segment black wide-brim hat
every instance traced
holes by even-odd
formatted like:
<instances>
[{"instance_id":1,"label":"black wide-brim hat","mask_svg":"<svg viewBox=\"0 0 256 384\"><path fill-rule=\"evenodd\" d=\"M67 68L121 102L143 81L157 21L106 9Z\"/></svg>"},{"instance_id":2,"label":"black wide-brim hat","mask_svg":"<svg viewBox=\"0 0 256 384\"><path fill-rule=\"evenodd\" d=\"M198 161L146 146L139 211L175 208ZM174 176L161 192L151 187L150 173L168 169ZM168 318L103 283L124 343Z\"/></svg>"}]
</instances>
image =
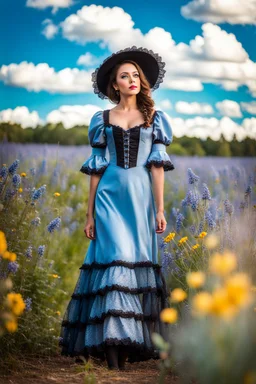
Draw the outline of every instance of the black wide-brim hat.
<instances>
[{"instance_id":1,"label":"black wide-brim hat","mask_svg":"<svg viewBox=\"0 0 256 384\"><path fill-rule=\"evenodd\" d=\"M161 56L151 50L145 48L133 46L116 52L106 58L103 62L91 75L94 91L101 99L106 99L108 98L106 94L110 74L114 66L122 61L127 59L135 61L141 68L150 84L151 92L158 88L164 77L166 71L163 69L165 64L162 60Z\"/></svg>"}]
</instances>

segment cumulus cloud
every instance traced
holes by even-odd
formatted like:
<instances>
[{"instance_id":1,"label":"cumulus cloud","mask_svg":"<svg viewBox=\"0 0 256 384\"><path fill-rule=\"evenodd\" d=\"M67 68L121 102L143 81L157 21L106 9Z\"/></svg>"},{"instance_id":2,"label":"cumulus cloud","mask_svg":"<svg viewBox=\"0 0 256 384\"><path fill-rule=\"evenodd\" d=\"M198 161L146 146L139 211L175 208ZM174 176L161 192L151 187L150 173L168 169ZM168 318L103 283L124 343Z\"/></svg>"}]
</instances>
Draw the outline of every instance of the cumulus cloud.
<instances>
[{"instance_id":1,"label":"cumulus cloud","mask_svg":"<svg viewBox=\"0 0 256 384\"><path fill-rule=\"evenodd\" d=\"M223 101L216 103L216 107L222 115L228 116L231 117L236 117L238 118L242 116L240 105L236 102L232 100L223 100Z\"/></svg>"},{"instance_id":2,"label":"cumulus cloud","mask_svg":"<svg viewBox=\"0 0 256 384\"><path fill-rule=\"evenodd\" d=\"M19 124L24 128L30 127L35 128L38 124L43 124L43 120L40 119L37 111L35 111L29 112L28 108L25 106L20 106L13 109L9 108L5 110L0 111L0 122L6 122Z\"/></svg>"},{"instance_id":3,"label":"cumulus cloud","mask_svg":"<svg viewBox=\"0 0 256 384\"><path fill-rule=\"evenodd\" d=\"M253 102L241 102L241 106L243 110L244 110L252 115L256 115L256 101L251 101Z\"/></svg>"},{"instance_id":4,"label":"cumulus cloud","mask_svg":"<svg viewBox=\"0 0 256 384\"><path fill-rule=\"evenodd\" d=\"M181 7L181 13L185 18L190 19L201 22L210 22L218 24L220 23L241 24L256 24L256 0L231 0L227 1L223 0L192 0L187 4Z\"/></svg>"},{"instance_id":5,"label":"cumulus cloud","mask_svg":"<svg viewBox=\"0 0 256 384\"><path fill-rule=\"evenodd\" d=\"M42 31L42 34L49 40L54 38L58 32L59 28L59 27L54 24L51 19L46 19L41 23L46 26L44 28Z\"/></svg>"},{"instance_id":6,"label":"cumulus cloud","mask_svg":"<svg viewBox=\"0 0 256 384\"><path fill-rule=\"evenodd\" d=\"M85 54L80 56L77 61L77 65L88 66L92 66L96 65L99 61L99 59L95 56L90 53L91 52L86 52Z\"/></svg>"},{"instance_id":7,"label":"cumulus cloud","mask_svg":"<svg viewBox=\"0 0 256 384\"><path fill-rule=\"evenodd\" d=\"M30 7L38 9L43 10L49 7L52 7L52 13L55 14L58 10L60 8L67 8L73 5L74 4L73 0L27 0L26 5L28 7Z\"/></svg>"},{"instance_id":8,"label":"cumulus cloud","mask_svg":"<svg viewBox=\"0 0 256 384\"><path fill-rule=\"evenodd\" d=\"M7 85L26 88L27 90L36 92L43 91L47 91L50 93L72 94L86 92L91 92L92 88L91 83L91 71L78 70L77 68L66 68L56 73L53 67L49 67L47 63L43 63L36 65L32 63L22 62L18 64L3 65L0 69L0 79Z\"/></svg>"},{"instance_id":9,"label":"cumulus cloud","mask_svg":"<svg viewBox=\"0 0 256 384\"><path fill-rule=\"evenodd\" d=\"M56 124L61 122L66 129L69 129L77 125L88 125L94 113L102 109L94 105L88 104L86 105L73 105L75 106L67 105L62 105L59 109L51 111L46 118L46 122L49 123Z\"/></svg>"},{"instance_id":10,"label":"cumulus cloud","mask_svg":"<svg viewBox=\"0 0 256 384\"><path fill-rule=\"evenodd\" d=\"M193 102L191 103L183 101L180 101L175 104L175 109L178 113L185 114L197 114L195 115L202 114L213 114L214 112L212 107L210 104L204 103Z\"/></svg>"},{"instance_id":11,"label":"cumulus cloud","mask_svg":"<svg viewBox=\"0 0 256 384\"><path fill-rule=\"evenodd\" d=\"M161 108L166 109L172 109L172 104L169 99L163 99L165 100L161 100L159 104Z\"/></svg>"}]
</instances>

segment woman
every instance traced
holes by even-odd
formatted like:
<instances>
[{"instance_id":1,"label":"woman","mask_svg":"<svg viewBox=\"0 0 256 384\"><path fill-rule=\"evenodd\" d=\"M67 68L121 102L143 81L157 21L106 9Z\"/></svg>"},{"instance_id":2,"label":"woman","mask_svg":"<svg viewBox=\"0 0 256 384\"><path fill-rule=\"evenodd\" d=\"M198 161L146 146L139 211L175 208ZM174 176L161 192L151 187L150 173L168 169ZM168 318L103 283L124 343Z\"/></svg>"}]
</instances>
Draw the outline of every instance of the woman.
<instances>
[{"instance_id":1,"label":"woman","mask_svg":"<svg viewBox=\"0 0 256 384\"><path fill-rule=\"evenodd\" d=\"M174 166L166 152L166 146L172 142L172 132L166 113L153 109L154 104L149 91L156 89L163 80L165 69L161 57L149 50L133 46L117 52L106 59L92 75L94 92L102 99L107 98L117 105L113 109L95 112L91 120L88 134L93 153L83 164L80 171L91 176L87 218L84 230L85 234L91 241L82 266L79 278L63 319L60 343L63 355L75 356L79 355L99 357L107 360L109 369L124 369L127 356L129 362L145 360L151 358L159 358L159 352L154 346L151 339L152 332L157 332L166 337L166 325L160 321L159 316L162 309L168 306L168 295L165 282L158 259L157 235L165 231L167 223L164 214L163 192L164 188L164 171L173 170ZM105 156L107 146L110 154L109 162Z\"/></svg>"}]
</instances>

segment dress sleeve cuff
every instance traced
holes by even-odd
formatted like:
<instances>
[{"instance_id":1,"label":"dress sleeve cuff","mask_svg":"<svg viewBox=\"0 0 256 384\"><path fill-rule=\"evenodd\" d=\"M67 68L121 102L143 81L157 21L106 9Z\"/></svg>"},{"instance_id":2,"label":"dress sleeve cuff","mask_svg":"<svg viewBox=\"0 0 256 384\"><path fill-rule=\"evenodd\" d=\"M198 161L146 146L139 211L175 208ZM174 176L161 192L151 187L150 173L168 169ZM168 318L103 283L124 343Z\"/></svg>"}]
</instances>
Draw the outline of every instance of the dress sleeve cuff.
<instances>
[{"instance_id":1,"label":"dress sleeve cuff","mask_svg":"<svg viewBox=\"0 0 256 384\"><path fill-rule=\"evenodd\" d=\"M174 165L166 151L166 147L164 144L158 143L157 144L153 144L151 152L148 158L145 166L150 170L152 166L153 165L158 168L163 167L165 171L169 171L175 169Z\"/></svg>"},{"instance_id":2,"label":"dress sleeve cuff","mask_svg":"<svg viewBox=\"0 0 256 384\"><path fill-rule=\"evenodd\" d=\"M105 156L106 148L92 148L92 153L90 157L84 162L80 170L81 172L89 175L98 174L103 174L105 171L109 163L108 162Z\"/></svg>"}]
</instances>

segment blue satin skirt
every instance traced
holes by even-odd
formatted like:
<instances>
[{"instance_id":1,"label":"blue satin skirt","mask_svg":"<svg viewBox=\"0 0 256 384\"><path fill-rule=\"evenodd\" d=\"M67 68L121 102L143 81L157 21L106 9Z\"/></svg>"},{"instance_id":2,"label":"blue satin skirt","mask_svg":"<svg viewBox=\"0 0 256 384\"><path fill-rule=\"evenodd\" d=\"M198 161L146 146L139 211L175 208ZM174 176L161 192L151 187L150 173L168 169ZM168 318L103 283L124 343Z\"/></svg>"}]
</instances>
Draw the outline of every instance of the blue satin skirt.
<instances>
[{"instance_id":1,"label":"blue satin skirt","mask_svg":"<svg viewBox=\"0 0 256 384\"><path fill-rule=\"evenodd\" d=\"M151 337L152 332L157 332L167 339L167 325L160 321L159 316L162 309L168 307L168 294L165 281L158 260L158 244L156 231L156 209L153 195L151 173L143 166L138 166L126 169L110 163L101 178L98 185L95 198L95 229L96 239L91 241L83 262L77 283L63 318L61 329L60 342L62 355L73 356L81 355L98 357L105 360L105 345L126 345L129 352L128 361L132 362L159 358L159 352L153 344Z\"/></svg>"}]
</instances>

